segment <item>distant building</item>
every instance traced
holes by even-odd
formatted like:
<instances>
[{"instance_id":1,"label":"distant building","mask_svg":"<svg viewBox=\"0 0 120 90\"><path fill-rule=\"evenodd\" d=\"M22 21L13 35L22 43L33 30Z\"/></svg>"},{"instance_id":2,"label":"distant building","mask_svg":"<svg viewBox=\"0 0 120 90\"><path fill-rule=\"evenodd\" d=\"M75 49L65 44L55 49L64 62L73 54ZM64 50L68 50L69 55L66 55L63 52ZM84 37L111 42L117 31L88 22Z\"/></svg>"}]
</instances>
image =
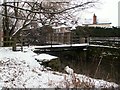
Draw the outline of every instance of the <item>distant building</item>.
<instances>
[{"instance_id":1,"label":"distant building","mask_svg":"<svg viewBox=\"0 0 120 90\"><path fill-rule=\"evenodd\" d=\"M53 27L53 32L52 33L48 33L47 36L47 43L50 44L76 44L83 43L87 43L88 42L84 42L86 41L86 37L84 38L85 37L80 37L78 34L77 36L75 30L71 30L71 27L67 26L63 24L62 25L58 25Z\"/></svg>"},{"instance_id":2,"label":"distant building","mask_svg":"<svg viewBox=\"0 0 120 90\"><path fill-rule=\"evenodd\" d=\"M118 3L118 26L120 29L120 0Z\"/></svg>"},{"instance_id":3,"label":"distant building","mask_svg":"<svg viewBox=\"0 0 120 90\"><path fill-rule=\"evenodd\" d=\"M97 17L94 13L93 18L93 23L89 24L91 23L86 24L82 24L82 26L95 27L110 28L111 27L111 25L110 27L111 23L107 23L105 22L101 23L97 22Z\"/></svg>"},{"instance_id":4,"label":"distant building","mask_svg":"<svg viewBox=\"0 0 120 90\"><path fill-rule=\"evenodd\" d=\"M69 27L65 25L61 25L53 27L53 33L49 33L47 37L47 43L48 43L51 44L49 43L54 44L70 44L70 41L71 37L70 39L71 35L70 27Z\"/></svg>"}]
</instances>

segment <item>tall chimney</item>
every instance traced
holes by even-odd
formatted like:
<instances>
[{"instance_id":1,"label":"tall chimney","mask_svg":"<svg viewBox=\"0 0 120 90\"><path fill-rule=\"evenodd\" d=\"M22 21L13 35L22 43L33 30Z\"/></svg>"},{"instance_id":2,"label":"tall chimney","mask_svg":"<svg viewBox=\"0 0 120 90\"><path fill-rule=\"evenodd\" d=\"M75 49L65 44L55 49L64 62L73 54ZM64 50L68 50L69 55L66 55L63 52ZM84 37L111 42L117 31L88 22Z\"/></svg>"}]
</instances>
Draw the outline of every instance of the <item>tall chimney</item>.
<instances>
[{"instance_id":1,"label":"tall chimney","mask_svg":"<svg viewBox=\"0 0 120 90\"><path fill-rule=\"evenodd\" d=\"M97 24L97 17L94 13L93 18L93 24Z\"/></svg>"}]
</instances>

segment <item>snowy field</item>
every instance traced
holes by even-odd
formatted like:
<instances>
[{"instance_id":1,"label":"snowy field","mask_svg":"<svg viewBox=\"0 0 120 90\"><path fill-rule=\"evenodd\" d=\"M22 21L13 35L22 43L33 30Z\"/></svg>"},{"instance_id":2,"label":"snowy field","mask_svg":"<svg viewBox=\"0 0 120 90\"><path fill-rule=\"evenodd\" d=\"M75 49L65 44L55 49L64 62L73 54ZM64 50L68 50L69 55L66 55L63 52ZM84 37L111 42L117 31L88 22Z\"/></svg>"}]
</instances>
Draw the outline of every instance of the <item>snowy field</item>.
<instances>
[{"instance_id":1,"label":"snowy field","mask_svg":"<svg viewBox=\"0 0 120 90\"><path fill-rule=\"evenodd\" d=\"M35 54L33 51L33 47L31 48L24 48L23 52L20 51L14 52L10 49L12 48L6 48L0 47L0 88L4 87L11 88L72 88L76 87L81 88L116 88L119 86L113 82L109 82L102 80L95 79L85 76L86 75L77 74L70 68L68 67L70 66L65 67L65 69L67 73L61 73L53 71L47 70L48 69L38 63L35 59L36 57L40 59L41 60L43 59L44 61L44 57L47 58L47 56L39 57L40 55ZM48 60L53 56L50 57L50 54Z\"/></svg>"}]
</instances>

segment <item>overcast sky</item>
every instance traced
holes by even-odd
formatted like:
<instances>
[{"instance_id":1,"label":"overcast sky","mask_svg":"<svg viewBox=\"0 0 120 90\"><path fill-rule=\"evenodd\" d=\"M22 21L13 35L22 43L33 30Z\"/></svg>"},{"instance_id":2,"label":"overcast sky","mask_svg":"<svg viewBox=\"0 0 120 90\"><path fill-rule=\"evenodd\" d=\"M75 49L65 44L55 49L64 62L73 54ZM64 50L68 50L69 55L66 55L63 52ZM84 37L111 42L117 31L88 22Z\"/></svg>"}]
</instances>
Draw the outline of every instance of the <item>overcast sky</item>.
<instances>
[{"instance_id":1,"label":"overcast sky","mask_svg":"<svg viewBox=\"0 0 120 90\"><path fill-rule=\"evenodd\" d=\"M118 3L120 0L101 0L101 4L98 6L99 7L93 10L88 10L84 12L83 17L84 18L88 19L92 19L94 12L97 16L97 19L102 22L104 23L105 22L111 22L112 24L112 26L118 26ZM4 1L2 0L0 0L0 1Z\"/></svg>"},{"instance_id":2,"label":"overcast sky","mask_svg":"<svg viewBox=\"0 0 120 90\"><path fill-rule=\"evenodd\" d=\"M97 18L99 21L104 23L105 22L111 22L112 24L112 26L118 26L118 3L120 0L101 0L101 2L102 4L98 6L99 7L93 10L91 10L91 12L86 11L85 14L84 18L87 17L87 19L90 18L92 18L94 13L97 15Z\"/></svg>"}]
</instances>

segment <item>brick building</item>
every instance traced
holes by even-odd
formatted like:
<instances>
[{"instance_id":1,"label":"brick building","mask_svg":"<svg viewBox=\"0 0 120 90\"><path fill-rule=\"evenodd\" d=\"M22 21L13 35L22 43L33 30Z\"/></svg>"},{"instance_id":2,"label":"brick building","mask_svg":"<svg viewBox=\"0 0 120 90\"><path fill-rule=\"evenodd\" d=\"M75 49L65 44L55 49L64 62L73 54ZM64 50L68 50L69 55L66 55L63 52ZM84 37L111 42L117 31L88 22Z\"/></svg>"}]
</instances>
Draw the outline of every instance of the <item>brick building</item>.
<instances>
[{"instance_id":1,"label":"brick building","mask_svg":"<svg viewBox=\"0 0 120 90\"><path fill-rule=\"evenodd\" d=\"M70 27L63 25L59 25L61 26L57 26L53 27L53 32L52 33L48 33L47 38L46 36L47 40L47 43L52 44L70 44L71 38L71 34Z\"/></svg>"}]
</instances>

